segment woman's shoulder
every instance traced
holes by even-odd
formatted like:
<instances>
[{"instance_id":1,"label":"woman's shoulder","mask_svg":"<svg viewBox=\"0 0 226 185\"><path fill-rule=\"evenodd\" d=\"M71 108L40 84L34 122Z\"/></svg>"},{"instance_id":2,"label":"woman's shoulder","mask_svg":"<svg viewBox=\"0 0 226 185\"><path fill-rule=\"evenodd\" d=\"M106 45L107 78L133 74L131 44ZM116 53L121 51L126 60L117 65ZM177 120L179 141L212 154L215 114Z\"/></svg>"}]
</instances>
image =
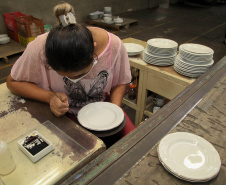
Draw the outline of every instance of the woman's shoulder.
<instances>
[{"instance_id":1,"label":"woman's shoulder","mask_svg":"<svg viewBox=\"0 0 226 185\"><path fill-rule=\"evenodd\" d=\"M35 40L29 43L30 44L41 45L45 44L48 34L48 32L41 35L39 35L34 39Z\"/></svg>"}]
</instances>

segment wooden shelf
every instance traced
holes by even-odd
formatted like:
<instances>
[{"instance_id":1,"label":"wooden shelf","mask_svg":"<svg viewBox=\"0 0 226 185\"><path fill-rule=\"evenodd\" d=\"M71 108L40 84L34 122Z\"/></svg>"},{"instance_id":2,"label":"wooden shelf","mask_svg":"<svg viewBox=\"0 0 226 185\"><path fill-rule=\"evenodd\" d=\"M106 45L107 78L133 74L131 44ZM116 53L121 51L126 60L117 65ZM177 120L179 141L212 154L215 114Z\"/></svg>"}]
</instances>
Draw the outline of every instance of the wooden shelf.
<instances>
[{"instance_id":1,"label":"wooden shelf","mask_svg":"<svg viewBox=\"0 0 226 185\"><path fill-rule=\"evenodd\" d=\"M24 51L26 47L21 45L21 44L11 39L9 43L1 45L0 46L0 58L4 58L6 63L8 63L8 59L7 57L14 54L19 53Z\"/></svg>"},{"instance_id":2,"label":"wooden shelf","mask_svg":"<svg viewBox=\"0 0 226 185\"><path fill-rule=\"evenodd\" d=\"M105 23L104 24L103 19L92 20L90 19L86 21L88 23L86 24L94 25L105 28L108 28L116 30L120 30L122 28L130 28L128 27L132 24L138 23L138 20L131 19L125 18L121 18L123 19L123 23L119 24L114 24L116 23L111 24ZM118 16L113 16L113 19L117 17Z\"/></svg>"}]
</instances>

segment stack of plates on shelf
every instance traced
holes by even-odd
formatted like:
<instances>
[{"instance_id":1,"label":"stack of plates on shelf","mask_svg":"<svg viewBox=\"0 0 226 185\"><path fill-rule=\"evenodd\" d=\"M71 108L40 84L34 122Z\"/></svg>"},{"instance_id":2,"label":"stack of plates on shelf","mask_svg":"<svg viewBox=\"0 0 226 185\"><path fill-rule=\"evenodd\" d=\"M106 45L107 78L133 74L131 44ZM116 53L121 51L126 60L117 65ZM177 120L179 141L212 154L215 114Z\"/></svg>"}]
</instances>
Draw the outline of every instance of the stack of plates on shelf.
<instances>
[{"instance_id":1,"label":"stack of plates on shelf","mask_svg":"<svg viewBox=\"0 0 226 185\"><path fill-rule=\"evenodd\" d=\"M183 180L193 182L204 182L208 181L217 176L220 170L221 164L221 160L219 155L217 151L213 146L213 145L206 140L199 136L185 132L179 132L175 133L169 134L162 139L159 144L158 149L158 156L159 160L166 170L175 176Z\"/></svg>"},{"instance_id":2,"label":"stack of plates on shelf","mask_svg":"<svg viewBox=\"0 0 226 185\"><path fill-rule=\"evenodd\" d=\"M133 43L124 43L124 45L127 51L129 57L130 56L134 56L140 54L144 49L144 47L142 45Z\"/></svg>"},{"instance_id":3,"label":"stack of plates on shelf","mask_svg":"<svg viewBox=\"0 0 226 185\"><path fill-rule=\"evenodd\" d=\"M143 60L148 63L153 65L162 66L166 66L173 65L176 57L177 51L178 43L172 40L163 38L155 38L147 41L147 47L145 50L143 54Z\"/></svg>"},{"instance_id":4,"label":"stack of plates on shelf","mask_svg":"<svg viewBox=\"0 0 226 185\"><path fill-rule=\"evenodd\" d=\"M94 102L96 103L91 103L85 106L80 110L79 109L78 115L77 117L80 124L84 127L90 130L97 131L108 131L117 127L121 125L124 121L124 113L120 107L112 103L106 102Z\"/></svg>"},{"instance_id":5,"label":"stack of plates on shelf","mask_svg":"<svg viewBox=\"0 0 226 185\"><path fill-rule=\"evenodd\" d=\"M180 45L179 50L179 54L176 59L174 67L175 71L185 76L192 77L198 77L201 75L208 69L212 66L214 62L213 59L213 55L214 51L210 48L206 46L198 44L188 43L189 44L184 44Z\"/></svg>"}]
</instances>

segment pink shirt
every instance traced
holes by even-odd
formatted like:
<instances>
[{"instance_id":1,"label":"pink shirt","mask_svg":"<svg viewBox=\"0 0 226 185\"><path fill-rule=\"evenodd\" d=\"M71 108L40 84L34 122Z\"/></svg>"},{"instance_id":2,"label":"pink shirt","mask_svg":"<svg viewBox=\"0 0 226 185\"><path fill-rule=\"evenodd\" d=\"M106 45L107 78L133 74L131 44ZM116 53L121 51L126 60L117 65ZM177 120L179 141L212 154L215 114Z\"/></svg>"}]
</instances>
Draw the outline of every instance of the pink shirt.
<instances>
[{"instance_id":1,"label":"pink shirt","mask_svg":"<svg viewBox=\"0 0 226 185\"><path fill-rule=\"evenodd\" d=\"M109 40L108 44L102 53L98 56L97 63L90 72L86 76L76 83L74 83L68 79L58 74L50 68L50 69L46 66L45 47L45 43L48 33L38 36L33 42L29 43L26 49L23 54L16 62L13 67L11 71L11 75L14 80L18 81L22 81L33 82L38 86L44 89L49 90L49 86L56 92L63 92L68 96L70 108L74 109L76 113L83 106L92 102L104 101L106 93L110 91L114 87L118 85L130 83L131 79L131 74L129 61L127 53L125 48L121 40L115 35L108 32Z\"/></svg>"}]
</instances>

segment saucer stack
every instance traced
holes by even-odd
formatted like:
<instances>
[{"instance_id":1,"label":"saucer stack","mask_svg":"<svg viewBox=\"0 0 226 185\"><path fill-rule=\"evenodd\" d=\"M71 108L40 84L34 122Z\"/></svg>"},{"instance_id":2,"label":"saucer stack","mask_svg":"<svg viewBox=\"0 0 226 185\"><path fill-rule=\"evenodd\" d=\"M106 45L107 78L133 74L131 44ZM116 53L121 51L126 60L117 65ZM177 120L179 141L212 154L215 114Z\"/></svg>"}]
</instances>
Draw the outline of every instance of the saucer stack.
<instances>
[{"instance_id":1,"label":"saucer stack","mask_svg":"<svg viewBox=\"0 0 226 185\"><path fill-rule=\"evenodd\" d=\"M176 58L176 60L174 66L175 71L185 76L192 77L194 77L195 78L200 76L212 66L214 62L213 59L213 55L214 51L210 48L206 46L198 44L188 43L187 44L183 44L179 46L179 54Z\"/></svg>"},{"instance_id":2,"label":"saucer stack","mask_svg":"<svg viewBox=\"0 0 226 185\"><path fill-rule=\"evenodd\" d=\"M212 179L217 176L221 168L221 160L218 152L210 142L201 137L197 135L186 132L174 132L176 133L171 133L165 136L160 142L157 149L158 157L160 162L166 170L176 177L186 181L193 182L206 182Z\"/></svg>"},{"instance_id":3,"label":"saucer stack","mask_svg":"<svg viewBox=\"0 0 226 185\"><path fill-rule=\"evenodd\" d=\"M153 65L160 66L166 66L173 65L176 57L177 51L178 43L172 40L163 38L155 38L147 41L147 47L144 51L143 56L143 60L148 63Z\"/></svg>"}]
</instances>

